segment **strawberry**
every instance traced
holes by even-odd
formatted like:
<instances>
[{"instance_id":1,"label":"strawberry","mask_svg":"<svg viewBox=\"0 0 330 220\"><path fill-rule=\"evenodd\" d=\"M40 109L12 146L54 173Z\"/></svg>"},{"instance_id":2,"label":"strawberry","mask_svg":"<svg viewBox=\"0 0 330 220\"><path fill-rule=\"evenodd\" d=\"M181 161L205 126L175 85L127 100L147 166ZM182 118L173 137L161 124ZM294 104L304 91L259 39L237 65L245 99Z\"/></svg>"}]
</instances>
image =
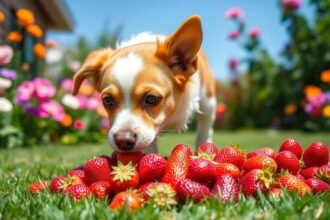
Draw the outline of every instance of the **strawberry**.
<instances>
[{"instance_id":1,"label":"strawberry","mask_svg":"<svg viewBox=\"0 0 330 220\"><path fill-rule=\"evenodd\" d=\"M87 185L90 185L95 182L102 181L107 181L109 180L109 176L111 171L111 167L107 159L105 158L96 157L92 159L87 161L85 165L84 164L85 180Z\"/></svg>"},{"instance_id":2,"label":"strawberry","mask_svg":"<svg viewBox=\"0 0 330 220\"><path fill-rule=\"evenodd\" d=\"M319 179L315 178L311 178L306 180L306 184L310 186L313 192L313 194L321 193L325 192L329 192L330 189L328 184L325 182Z\"/></svg>"},{"instance_id":3,"label":"strawberry","mask_svg":"<svg viewBox=\"0 0 330 220\"><path fill-rule=\"evenodd\" d=\"M218 154L217 155L214 160L219 163L231 163L235 165L239 168L243 165L245 158L245 156L239 148L235 146L227 146L224 148L219 150Z\"/></svg>"},{"instance_id":4,"label":"strawberry","mask_svg":"<svg viewBox=\"0 0 330 220\"><path fill-rule=\"evenodd\" d=\"M254 169L245 174L240 180L239 184L241 185L242 193L246 196L250 195L256 197L258 192L258 188L262 193L269 191L272 184L274 180L273 179L273 171L269 168L267 169Z\"/></svg>"},{"instance_id":5,"label":"strawberry","mask_svg":"<svg viewBox=\"0 0 330 220\"><path fill-rule=\"evenodd\" d=\"M155 184L157 183L155 182L148 182L146 183L145 183L140 186L139 186L138 190L139 192L142 196L144 200L149 200L150 198L150 197L147 192L148 192L148 189Z\"/></svg>"},{"instance_id":6,"label":"strawberry","mask_svg":"<svg viewBox=\"0 0 330 220\"><path fill-rule=\"evenodd\" d=\"M319 168L320 167L313 166L311 167L310 167L300 170L299 174L300 173L305 179L307 179L311 178L315 176Z\"/></svg>"},{"instance_id":7,"label":"strawberry","mask_svg":"<svg viewBox=\"0 0 330 220\"><path fill-rule=\"evenodd\" d=\"M318 170L317 170L315 175L320 179L321 179L329 184L330 184L330 165L324 165L320 167L319 166Z\"/></svg>"},{"instance_id":8,"label":"strawberry","mask_svg":"<svg viewBox=\"0 0 330 220\"><path fill-rule=\"evenodd\" d=\"M111 190L110 183L107 181L98 181L93 183L89 186L90 190L94 195L96 199L100 199L103 200L111 197Z\"/></svg>"},{"instance_id":9,"label":"strawberry","mask_svg":"<svg viewBox=\"0 0 330 220\"><path fill-rule=\"evenodd\" d=\"M184 145L177 145L170 156L167 162L165 169L165 173L162 179L162 182L169 183L176 191L176 186L179 180L183 179L187 177L192 154L191 150L186 146Z\"/></svg>"},{"instance_id":10,"label":"strawberry","mask_svg":"<svg viewBox=\"0 0 330 220\"><path fill-rule=\"evenodd\" d=\"M117 164L117 152L112 152L112 153L111 157L105 156L109 159L108 160L112 166L116 166Z\"/></svg>"},{"instance_id":11,"label":"strawberry","mask_svg":"<svg viewBox=\"0 0 330 220\"><path fill-rule=\"evenodd\" d=\"M274 173L275 173L277 169L277 165L275 161L275 160L270 157L261 155L262 156L256 156L248 159L244 162L243 167L242 167L245 173L246 173L254 169L257 169L270 168L270 170Z\"/></svg>"},{"instance_id":12,"label":"strawberry","mask_svg":"<svg viewBox=\"0 0 330 220\"><path fill-rule=\"evenodd\" d=\"M177 186L177 193L180 200L184 202L188 200L192 200L195 203L197 203L211 196L209 188L202 184L191 180L189 179L182 179L178 181Z\"/></svg>"},{"instance_id":13,"label":"strawberry","mask_svg":"<svg viewBox=\"0 0 330 220\"><path fill-rule=\"evenodd\" d=\"M198 158L193 160L192 160L189 166L188 171L188 175L190 179L201 183L213 182L215 179L215 169L213 164L207 159L202 158Z\"/></svg>"},{"instance_id":14,"label":"strawberry","mask_svg":"<svg viewBox=\"0 0 330 220\"><path fill-rule=\"evenodd\" d=\"M253 157L256 156L263 156L261 155L272 157L270 158L275 159L276 154L274 150L272 148L266 147L265 148L261 148L250 152L247 154L247 157L248 159Z\"/></svg>"},{"instance_id":15,"label":"strawberry","mask_svg":"<svg viewBox=\"0 0 330 220\"><path fill-rule=\"evenodd\" d=\"M146 182L160 180L163 176L165 172L166 162L165 158L160 154L153 153L145 155L139 162L138 169L139 175L141 180Z\"/></svg>"},{"instance_id":16,"label":"strawberry","mask_svg":"<svg viewBox=\"0 0 330 220\"><path fill-rule=\"evenodd\" d=\"M279 199L283 192L281 188L273 188L269 191L269 195L273 196L274 198L278 200Z\"/></svg>"},{"instance_id":17,"label":"strawberry","mask_svg":"<svg viewBox=\"0 0 330 220\"><path fill-rule=\"evenodd\" d=\"M304 151L303 158L304 164L306 167L317 166L321 166L327 164L329 161L329 151L328 147L325 143L321 142L317 141L319 142L314 142Z\"/></svg>"},{"instance_id":18,"label":"strawberry","mask_svg":"<svg viewBox=\"0 0 330 220\"><path fill-rule=\"evenodd\" d=\"M119 162L119 161L124 165L129 164L127 163L132 162L133 165L137 165L144 155L142 152L133 152L129 153L123 152L117 152L117 162Z\"/></svg>"},{"instance_id":19,"label":"strawberry","mask_svg":"<svg viewBox=\"0 0 330 220\"><path fill-rule=\"evenodd\" d=\"M306 181L305 177L299 173L295 175L297 178L304 182Z\"/></svg>"},{"instance_id":20,"label":"strawberry","mask_svg":"<svg viewBox=\"0 0 330 220\"><path fill-rule=\"evenodd\" d=\"M215 177L217 178L221 176L221 175L228 174L232 176L233 178L237 180L241 175L241 173L238 167L233 164L229 163L221 163L214 165L215 169Z\"/></svg>"},{"instance_id":21,"label":"strawberry","mask_svg":"<svg viewBox=\"0 0 330 220\"><path fill-rule=\"evenodd\" d=\"M148 187L146 192L147 196L147 200L151 199L153 202L152 204L158 207L165 208L167 208L168 209L177 204L176 197L176 193L173 188L169 184L165 183L154 183Z\"/></svg>"},{"instance_id":22,"label":"strawberry","mask_svg":"<svg viewBox=\"0 0 330 220\"><path fill-rule=\"evenodd\" d=\"M89 188L84 184L75 184L77 185L72 185L67 188L67 189L63 192L69 196L69 198L73 198L77 201L86 197L89 197L91 192Z\"/></svg>"},{"instance_id":23,"label":"strawberry","mask_svg":"<svg viewBox=\"0 0 330 220\"><path fill-rule=\"evenodd\" d=\"M30 185L29 190L31 194L37 194L49 189L51 182L50 180L42 180L44 181L39 181L35 182Z\"/></svg>"},{"instance_id":24,"label":"strawberry","mask_svg":"<svg viewBox=\"0 0 330 220\"><path fill-rule=\"evenodd\" d=\"M64 184L67 177L59 176L55 177L54 177L51 182L51 191L54 193L59 193L64 191L65 190L64 188Z\"/></svg>"},{"instance_id":25,"label":"strawberry","mask_svg":"<svg viewBox=\"0 0 330 220\"><path fill-rule=\"evenodd\" d=\"M85 180L85 174L84 170L76 169L78 170L72 170L68 172L67 176L72 176L70 177L75 176L79 177L83 180Z\"/></svg>"},{"instance_id":26,"label":"strawberry","mask_svg":"<svg viewBox=\"0 0 330 220\"><path fill-rule=\"evenodd\" d=\"M303 150L300 144L295 140L291 138L284 140L279 149L279 152L286 151L286 150L292 152L296 156L298 160L300 159L303 153Z\"/></svg>"},{"instance_id":27,"label":"strawberry","mask_svg":"<svg viewBox=\"0 0 330 220\"><path fill-rule=\"evenodd\" d=\"M276 156L275 160L277 164L277 170L278 172L282 170L288 170L290 173L295 174L299 171L300 167L300 164L298 159L295 154L290 151L280 151Z\"/></svg>"},{"instance_id":28,"label":"strawberry","mask_svg":"<svg viewBox=\"0 0 330 220\"><path fill-rule=\"evenodd\" d=\"M119 210L123 208L126 203L127 212L128 211L133 211L137 209L142 207L143 203L142 204L142 200L138 194L132 191L124 191L115 195L115 196L109 206L110 209L113 210Z\"/></svg>"},{"instance_id":29,"label":"strawberry","mask_svg":"<svg viewBox=\"0 0 330 220\"><path fill-rule=\"evenodd\" d=\"M221 175L217 180L211 191L212 195L216 197L220 200L224 202L228 201L229 199L233 198L233 200L237 202L238 200L239 185L238 184L234 178L231 175L227 174L223 174L225 175Z\"/></svg>"},{"instance_id":30,"label":"strawberry","mask_svg":"<svg viewBox=\"0 0 330 220\"><path fill-rule=\"evenodd\" d=\"M112 167L113 170L110 175L110 183L111 187L114 192L119 192L124 191L129 188L137 188L139 183L139 175L137 171L135 166L132 165L132 162L130 162L126 165L122 164L119 160L118 165Z\"/></svg>"},{"instance_id":31,"label":"strawberry","mask_svg":"<svg viewBox=\"0 0 330 220\"><path fill-rule=\"evenodd\" d=\"M310 192L311 190L311 189L306 183L302 181L297 177L291 174L285 174L281 176L280 177L277 181L277 186L281 186L285 188L289 191L294 192L296 192L300 195L298 196L302 196L305 194Z\"/></svg>"},{"instance_id":32,"label":"strawberry","mask_svg":"<svg viewBox=\"0 0 330 220\"><path fill-rule=\"evenodd\" d=\"M216 156L218 152L218 150L215 144L208 142L201 144L198 148L195 153L195 156L193 156L193 159L199 158L203 158L208 159L208 160L213 161Z\"/></svg>"}]
</instances>

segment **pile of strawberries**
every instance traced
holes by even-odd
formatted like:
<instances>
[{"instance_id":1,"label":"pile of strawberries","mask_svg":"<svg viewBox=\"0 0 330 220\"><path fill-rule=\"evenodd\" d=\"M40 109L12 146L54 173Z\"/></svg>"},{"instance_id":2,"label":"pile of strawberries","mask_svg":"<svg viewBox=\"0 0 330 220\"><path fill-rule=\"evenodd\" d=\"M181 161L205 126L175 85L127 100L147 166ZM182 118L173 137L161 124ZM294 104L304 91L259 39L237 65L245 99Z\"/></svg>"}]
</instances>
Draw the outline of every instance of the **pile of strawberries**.
<instances>
[{"instance_id":1,"label":"pile of strawberries","mask_svg":"<svg viewBox=\"0 0 330 220\"><path fill-rule=\"evenodd\" d=\"M286 139L281 145L278 153L267 147L258 149L245 154L236 146L226 146L220 150L212 143L203 143L194 154L187 145L181 144L175 146L170 156L166 158L160 154L124 153L113 153L111 157L105 156L96 157L88 161L82 166L70 171L64 176L58 176L50 180L34 182L30 186L30 193L36 194L49 190L53 193L59 195L66 195L77 201L92 195L97 199L108 200L110 209L121 209L126 202L128 209L134 210L151 201L156 206L163 208L170 208L181 202L192 201L196 203L204 201L208 198L213 197L224 203L230 200L238 202L240 192L245 196L251 196L258 198L259 192L279 199L284 190L298 193L300 197L310 193L317 194L330 192L330 167L328 146L322 142L314 142L304 151L298 142L293 139Z\"/></svg>"}]
</instances>

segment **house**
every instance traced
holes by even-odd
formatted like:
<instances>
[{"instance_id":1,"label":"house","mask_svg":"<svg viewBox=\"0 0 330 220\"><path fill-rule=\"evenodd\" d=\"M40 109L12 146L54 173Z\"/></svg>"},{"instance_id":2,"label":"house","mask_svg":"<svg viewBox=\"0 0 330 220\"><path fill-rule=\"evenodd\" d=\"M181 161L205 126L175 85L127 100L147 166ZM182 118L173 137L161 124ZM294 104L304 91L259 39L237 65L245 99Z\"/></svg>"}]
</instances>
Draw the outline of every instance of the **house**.
<instances>
[{"instance_id":1,"label":"house","mask_svg":"<svg viewBox=\"0 0 330 220\"><path fill-rule=\"evenodd\" d=\"M36 71L42 62L36 61L33 51L33 47L37 41L38 42L45 43L45 37L49 31L73 31L75 24L74 20L70 11L66 4L65 0L0 0L0 11L5 14L6 18L4 22L0 23L0 45L7 44L7 36L10 31L19 31L23 36L23 41L19 43L18 47L22 52L22 63L29 63L32 69ZM41 39L37 39L31 36L23 29L18 25L16 15L16 11L23 8L27 9L33 12L36 24L42 29L43 35Z\"/></svg>"}]
</instances>

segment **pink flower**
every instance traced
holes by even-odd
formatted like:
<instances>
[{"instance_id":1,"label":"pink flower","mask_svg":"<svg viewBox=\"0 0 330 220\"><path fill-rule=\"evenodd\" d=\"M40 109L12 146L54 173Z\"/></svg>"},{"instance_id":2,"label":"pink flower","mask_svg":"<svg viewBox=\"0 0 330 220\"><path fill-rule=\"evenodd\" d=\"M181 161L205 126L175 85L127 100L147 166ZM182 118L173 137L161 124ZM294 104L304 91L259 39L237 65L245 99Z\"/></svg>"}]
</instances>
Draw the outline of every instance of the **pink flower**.
<instances>
[{"instance_id":1,"label":"pink flower","mask_svg":"<svg viewBox=\"0 0 330 220\"><path fill-rule=\"evenodd\" d=\"M245 14L244 13L241 9L242 8L237 7L233 7L229 9L225 12L225 18L230 19L240 18L244 17Z\"/></svg>"},{"instance_id":2,"label":"pink flower","mask_svg":"<svg viewBox=\"0 0 330 220\"><path fill-rule=\"evenodd\" d=\"M71 92L73 87L73 81L70 79L63 79L61 82L61 87L64 91Z\"/></svg>"},{"instance_id":3,"label":"pink flower","mask_svg":"<svg viewBox=\"0 0 330 220\"><path fill-rule=\"evenodd\" d=\"M74 72L77 72L81 66L81 63L79 61L75 60L71 61L70 61L68 65L69 69Z\"/></svg>"},{"instance_id":4,"label":"pink flower","mask_svg":"<svg viewBox=\"0 0 330 220\"><path fill-rule=\"evenodd\" d=\"M12 59L13 55L13 50L10 46L6 46L7 45L3 46L0 46L0 65L4 65L10 63Z\"/></svg>"},{"instance_id":5,"label":"pink flower","mask_svg":"<svg viewBox=\"0 0 330 220\"><path fill-rule=\"evenodd\" d=\"M41 103L38 110L39 110L39 116L42 118L52 117L55 121L60 121L64 119L65 115L64 109L63 108L58 102L54 101L47 101L49 102L45 102Z\"/></svg>"},{"instance_id":6,"label":"pink flower","mask_svg":"<svg viewBox=\"0 0 330 220\"><path fill-rule=\"evenodd\" d=\"M261 30L258 28L253 28L248 32L250 33L248 33L251 38L256 38L261 34Z\"/></svg>"},{"instance_id":7,"label":"pink flower","mask_svg":"<svg viewBox=\"0 0 330 220\"><path fill-rule=\"evenodd\" d=\"M101 123L102 128L106 130L108 130L110 127L109 119L105 117L106 118L102 118Z\"/></svg>"},{"instance_id":8,"label":"pink flower","mask_svg":"<svg viewBox=\"0 0 330 220\"><path fill-rule=\"evenodd\" d=\"M99 99L94 98L92 97L93 98L88 98L86 101L86 108L90 110L96 110L100 105L101 104Z\"/></svg>"},{"instance_id":9,"label":"pink flower","mask_svg":"<svg viewBox=\"0 0 330 220\"><path fill-rule=\"evenodd\" d=\"M35 86L35 92L34 94L37 100L41 102L43 101L47 101L47 100L55 95L56 91L56 89L51 82L47 79L39 78L37 78L33 80L33 82Z\"/></svg>"},{"instance_id":10,"label":"pink flower","mask_svg":"<svg viewBox=\"0 0 330 220\"><path fill-rule=\"evenodd\" d=\"M79 94L75 97L78 99L79 103L79 109L85 109L87 105L87 100L86 96L84 96Z\"/></svg>"},{"instance_id":11,"label":"pink flower","mask_svg":"<svg viewBox=\"0 0 330 220\"><path fill-rule=\"evenodd\" d=\"M299 8L301 3L301 0L283 0L282 3L285 9L291 10L295 10Z\"/></svg>"},{"instance_id":12,"label":"pink flower","mask_svg":"<svg viewBox=\"0 0 330 220\"><path fill-rule=\"evenodd\" d=\"M31 81L26 81L22 83L21 83L17 89L17 100L18 102L22 102L29 101L33 96L35 89L35 84Z\"/></svg>"},{"instance_id":13,"label":"pink flower","mask_svg":"<svg viewBox=\"0 0 330 220\"><path fill-rule=\"evenodd\" d=\"M236 70L239 63L239 61L235 58L231 58L228 63L229 66L231 70Z\"/></svg>"},{"instance_id":14,"label":"pink flower","mask_svg":"<svg viewBox=\"0 0 330 220\"><path fill-rule=\"evenodd\" d=\"M238 38L240 34L239 30L233 30L235 31L231 31L228 36L229 38L233 40L237 38L237 36Z\"/></svg>"},{"instance_id":15,"label":"pink flower","mask_svg":"<svg viewBox=\"0 0 330 220\"><path fill-rule=\"evenodd\" d=\"M76 120L74 123L74 127L79 130L83 129L85 126L84 122L81 120Z\"/></svg>"}]
</instances>

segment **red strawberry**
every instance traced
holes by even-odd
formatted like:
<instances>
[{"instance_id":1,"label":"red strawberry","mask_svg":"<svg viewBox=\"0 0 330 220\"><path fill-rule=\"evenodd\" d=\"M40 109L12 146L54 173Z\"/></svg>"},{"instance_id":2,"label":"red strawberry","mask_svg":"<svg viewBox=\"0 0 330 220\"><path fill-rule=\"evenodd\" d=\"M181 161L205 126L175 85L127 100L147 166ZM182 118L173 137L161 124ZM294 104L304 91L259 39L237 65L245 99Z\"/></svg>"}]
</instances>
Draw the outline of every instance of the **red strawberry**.
<instances>
[{"instance_id":1,"label":"red strawberry","mask_svg":"<svg viewBox=\"0 0 330 220\"><path fill-rule=\"evenodd\" d=\"M275 199L279 199L283 192L281 188L273 188L269 191L269 195L273 196Z\"/></svg>"},{"instance_id":2,"label":"red strawberry","mask_svg":"<svg viewBox=\"0 0 330 220\"><path fill-rule=\"evenodd\" d=\"M163 176L165 172L166 162L165 158L160 154L152 153L144 156L140 161L138 166L138 170L141 181L142 180L146 182L160 180Z\"/></svg>"},{"instance_id":3,"label":"red strawberry","mask_svg":"<svg viewBox=\"0 0 330 220\"><path fill-rule=\"evenodd\" d=\"M195 156L192 158L203 158L207 159L211 161L213 161L217 154L218 154L218 150L215 144L208 142L201 144L197 150L196 149Z\"/></svg>"},{"instance_id":4,"label":"red strawberry","mask_svg":"<svg viewBox=\"0 0 330 220\"><path fill-rule=\"evenodd\" d=\"M30 185L29 190L31 194L37 194L46 190L49 189L51 182L50 180L42 180L44 181L39 181L35 182Z\"/></svg>"},{"instance_id":5,"label":"red strawberry","mask_svg":"<svg viewBox=\"0 0 330 220\"><path fill-rule=\"evenodd\" d=\"M59 193L64 191L65 190L64 188L64 184L67 177L59 176L55 177L54 177L51 182L51 191L54 193Z\"/></svg>"},{"instance_id":6,"label":"red strawberry","mask_svg":"<svg viewBox=\"0 0 330 220\"><path fill-rule=\"evenodd\" d=\"M213 182L215 179L215 170L214 166L209 160L202 158L198 158L193 160L192 160L189 166L189 168L188 175L190 179L201 183Z\"/></svg>"},{"instance_id":7,"label":"red strawberry","mask_svg":"<svg viewBox=\"0 0 330 220\"><path fill-rule=\"evenodd\" d=\"M90 185L95 182L102 181L108 181L109 179L110 174L111 170L111 167L107 159L98 157L95 158L90 160L86 162L85 166L84 164L85 180L87 185Z\"/></svg>"},{"instance_id":8,"label":"red strawberry","mask_svg":"<svg viewBox=\"0 0 330 220\"><path fill-rule=\"evenodd\" d=\"M318 171L319 167L314 166L306 168L302 170L301 169L299 173L306 179L307 179L311 178L315 176L317 171Z\"/></svg>"},{"instance_id":9,"label":"red strawberry","mask_svg":"<svg viewBox=\"0 0 330 220\"><path fill-rule=\"evenodd\" d=\"M170 156L167 162L165 170L165 173L162 179L162 182L169 183L176 191L176 186L179 180L183 179L187 177L192 154L191 150L186 146L184 145L177 145Z\"/></svg>"},{"instance_id":10,"label":"red strawberry","mask_svg":"<svg viewBox=\"0 0 330 220\"><path fill-rule=\"evenodd\" d=\"M315 178L311 178L307 180L306 179L306 184L310 186L311 187L314 194L326 192L329 192L330 189L328 184L325 182L319 179Z\"/></svg>"},{"instance_id":11,"label":"red strawberry","mask_svg":"<svg viewBox=\"0 0 330 220\"><path fill-rule=\"evenodd\" d=\"M225 174L229 174L230 175L235 179L237 180L241 175L241 173L238 167L233 164L229 163L221 163L214 165L215 169L215 174L216 178L217 178Z\"/></svg>"},{"instance_id":12,"label":"red strawberry","mask_svg":"<svg viewBox=\"0 0 330 220\"><path fill-rule=\"evenodd\" d=\"M184 202L188 199L189 201L190 199L194 201L194 203L197 203L211 196L210 191L205 185L204 185L200 183L193 181L189 179L182 179L178 181L177 186L177 192L179 199Z\"/></svg>"},{"instance_id":13,"label":"red strawberry","mask_svg":"<svg viewBox=\"0 0 330 220\"><path fill-rule=\"evenodd\" d=\"M258 188L262 192L266 192L270 190L271 184L272 184L274 180L273 181L272 171L269 169L262 169L264 170L258 169L254 169L250 171L240 179L240 184L242 189L242 193L246 196L250 195L256 197L258 192Z\"/></svg>"},{"instance_id":14,"label":"red strawberry","mask_svg":"<svg viewBox=\"0 0 330 220\"><path fill-rule=\"evenodd\" d=\"M63 192L66 194L71 198L73 198L77 201L78 201L83 198L90 196L91 191L90 190L85 184L77 184L75 185L70 186Z\"/></svg>"},{"instance_id":15,"label":"red strawberry","mask_svg":"<svg viewBox=\"0 0 330 220\"><path fill-rule=\"evenodd\" d=\"M304 176L298 173L297 175L296 173L296 177L302 181L305 182L305 180L306 180Z\"/></svg>"},{"instance_id":16,"label":"red strawberry","mask_svg":"<svg viewBox=\"0 0 330 220\"><path fill-rule=\"evenodd\" d=\"M228 146L220 150L214 160L219 163L231 163L235 165L239 168L243 165L245 158L245 156L239 148L235 146Z\"/></svg>"},{"instance_id":17,"label":"red strawberry","mask_svg":"<svg viewBox=\"0 0 330 220\"><path fill-rule=\"evenodd\" d=\"M304 164L306 167L317 166L321 166L327 164L329 161L329 151L328 147L325 143L321 142L313 142L305 151L303 155L303 158Z\"/></svg>"},{"instance_id":18,"label":"red strawberry","mask_svg":"<svg viewBox=\"0 0 330 220\"><path fill-rule=\"evenodd\" d=\"M123 152L117 152L117 162L119 161L123 164L125 165L129 163L130 162L132 162L133 165L137 165L144 155L142 152L133 152L129 153Z\"/></svg>"},{"instance_id":19,"label":"red strawberry","mask_svg":"<svg viewBox=\"0 0 330 220\"><path fill-rule=\"evenodd\" d=\"M277 170L278 172L282 170L288 170L290 173L295 174L299 171L300 167L300 164L298 159L295 154L290 151L280 151L276 156L275 160L277 164Z\"/></svg>"},{"instance_id":20,"label":"red strawberry","mask_svg":"<svg viewBox=\"0 0 330 220\"><path fill-rule=\"evenodd\" d=\"M255 156L268 156L272 158L273 159L275 159L276 154L274 150L272 148L266 147L265 148L261 148L250 152L247 154L247 158L251 158Z\"/></svg>"},{"instance_id":21,"label":"red strawberry","mask_svg":"<svg viewBox=\"0 0 330 220\"><path fill-rule=\"evenodd\" d=\"M98 181L100 182L95 182L90 185L89 187L92 193L94 194L95 198L103 200L107 198L107 197L110 198L111 196L111 190L110 183L107 181Z\"/></svg>"},{"instance_id":22,"label":"red strawberry","mask_svg":"<svg viewBox=\"0 0 330 220\"><path fill-rule=\"evenodd\" d=\"M142 200L139 196L139 195L134 192L130 191L124 191L115 195L115 196L109 206L110 209L113 210L119 210L123 208L126 203L127 212L128 211L133 211L137 209L142 207L143 203L142 204Z\"/></svg>"},{"instance_id":23,"label":"red strawberry","mask_svg":"<svg viewBox=\"0 0 330 220\"><path fill-rule=\"evenodd\" d=\"M318 168L318 170L317 170L315 175L320 179L321 179L329 184L330 184L330 165L328 164L326 165L324 165Z\"/></svg>"},{"instance_id":24,"label":"red strawberry","mask_svg":"<svg viewBox=\"0 0 330 220\"><path fill-rule=\"evenodd\" d=\"M155 182L149 182L145 183L138 188L139 193L141 194L144 200L146 200L150 199L150 196L148 194L148 189L155 184L157 183Z\"/></svg>"},{"instance_id":25,"label":"red strawberry","mask_svg":"<svg viewBox=\"0 0 330 220\"><path fill-rule=\"evenodd\" d=\"M305 194L310 192L311 190L311 189L306 183L302 181L297 177L291 174L284 174L277 180L277 184L279 187L281 186L285 188L289 191L293 192L297 192L300 196L303 196Z\"/></svg>"},{"instance_id":26,"label":"red strawberry","mask_svg":"<svg viewBox=\"0 0 330 220\"><path fill-rule=\"evenodd\" d=\"M72 170L68 172L67 176L75 176L79 177L83 180L85 180L85 174L84 170L77 169L79 170Z\"/></svg>"},{"instance_id":27,"label":"red strawberry","mask_svg":"<svg viewBox=\"0 0 330 220\"><path fill-rule=\"evenodd\" d=\"M228 174L224 174L219 177L216 182L212 189L211 193L215 196L220 200L224 202L228 201L229 199L233 198L233 200L237 202L238 200L239 185L238 184L234 178L230 175Z\"/></svg>"},{"instance_id":28,"label":"red strawberry","mask_svg":"<svg viewBox=\"0 0 330 220\"><path fill-rule=\"evenodd\" d=\"M155 183L149 186L146 191L145 193L147 194L146 198L148 198L146 200L152 199L154 205L155 205L162 208L168 208L168 209L177 204L176 199L176 193L173 188L169 184L159 182L161 183Z\"/></svg>"},{"instance_id":29,"label":"red strawberry","mask_svg":"<svg viewBox=\"0 0 330 220\"><path fill-rule=\"evenodd\" d=\"M135 166L132 165L132 162L130 162L126 165L124 165L120 162L118 162L118 165L112 167L113 171L111 172L110 179L110 183L111 187L114 192L119 192L124 191L129 188L137 188L139 183L139 175L137 171Z\"/></svg>"},{"instance_id":30,"label":"red strawberry","mask_svg":"<svg viewBox=\"0 0 330 220\"><path fill-rule=\"evenodd\" d=\"M281 145L279 149L279 152L286 151L286 150L291 152L296 155L297 159L299 160L301 158L303 151L302 147L301 146L296 140L290 138L285 140L284 141Z\"/></svg>"},{"instance_id":31,"label":"red strawberry","mask_svg":"<svg viewBox=\"0 0 330 220\"><path fill-rule=\"evenodd\" d=\"M277 165L274 159L271 158L267 156L256 156L246 160L243 165L243 169L245 172L246 173L254 169L257 169L270 168L271 171L275 173L277 169Z\"/></svg>"}]
</instances>

